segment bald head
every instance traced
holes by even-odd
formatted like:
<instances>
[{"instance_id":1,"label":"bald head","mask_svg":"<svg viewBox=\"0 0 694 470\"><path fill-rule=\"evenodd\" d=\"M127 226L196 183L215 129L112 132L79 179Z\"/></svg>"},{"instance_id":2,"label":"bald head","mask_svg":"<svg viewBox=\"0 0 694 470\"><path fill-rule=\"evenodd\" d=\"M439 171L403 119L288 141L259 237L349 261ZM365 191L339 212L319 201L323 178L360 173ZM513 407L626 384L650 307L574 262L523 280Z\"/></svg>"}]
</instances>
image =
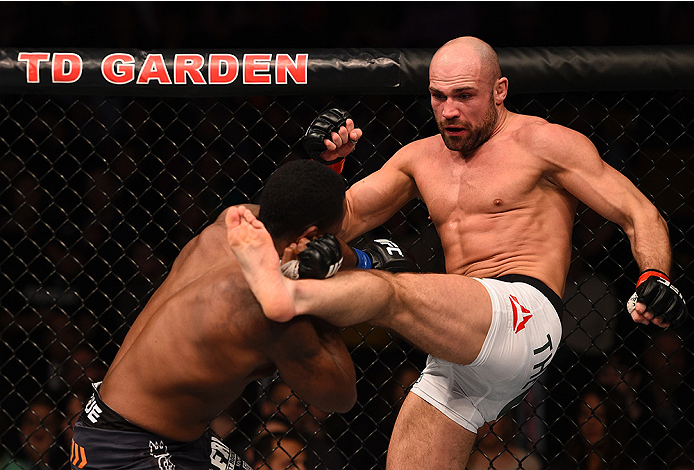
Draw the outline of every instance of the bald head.
<instances>
[{"instance_id":1,"label":"bald head","mask_svg":"<svg viewBox=\"0 0 694 470\"><path fill-rule=\"evenodd\" d=\"M429 71L430 79L441 79L453 75L475 75L481 82L492 84L502 76L497 55L493 48L485 42L475 37L466 36L450 40L437 50L432 59Z\"/></svg>"},{"instance_id":2,"label":"bald head","mask_svg":"<svg viewBox=\"0 0 694 470\"><path fill-rule=\"evenodd\" d=\"M497 56L493 48L483 41L473 37L462 37L447 42L433 55L429 70L429 88L433 112L445 145L448 149L459 152L469 152L479 147L491 137L501 119L508 115L504 105L508 87L508 79L502 77Z\"/></svg>"}]
</instances>

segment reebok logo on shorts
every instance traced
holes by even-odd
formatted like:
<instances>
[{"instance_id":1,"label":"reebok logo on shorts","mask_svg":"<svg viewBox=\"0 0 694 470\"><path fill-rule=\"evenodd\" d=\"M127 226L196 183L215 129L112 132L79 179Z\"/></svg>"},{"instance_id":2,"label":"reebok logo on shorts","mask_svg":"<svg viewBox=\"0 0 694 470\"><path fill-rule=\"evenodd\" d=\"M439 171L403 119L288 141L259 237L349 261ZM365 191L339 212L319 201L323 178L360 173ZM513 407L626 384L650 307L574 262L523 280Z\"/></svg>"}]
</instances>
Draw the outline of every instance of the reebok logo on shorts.
<instances>
[{"instance_id":1,"label":"reebok logo on shorts","mask_svg":"<svg viewBox=\"0 0 694 470\"><path fill-rule=\"evenodd\" d=\"M516 334L523 330L526 324L532 317L530 310L520 304L520 303L516 297L512 295L509 296L511 302L513 314L513 329L515 334Z\"/></svg>"}]
</instances>

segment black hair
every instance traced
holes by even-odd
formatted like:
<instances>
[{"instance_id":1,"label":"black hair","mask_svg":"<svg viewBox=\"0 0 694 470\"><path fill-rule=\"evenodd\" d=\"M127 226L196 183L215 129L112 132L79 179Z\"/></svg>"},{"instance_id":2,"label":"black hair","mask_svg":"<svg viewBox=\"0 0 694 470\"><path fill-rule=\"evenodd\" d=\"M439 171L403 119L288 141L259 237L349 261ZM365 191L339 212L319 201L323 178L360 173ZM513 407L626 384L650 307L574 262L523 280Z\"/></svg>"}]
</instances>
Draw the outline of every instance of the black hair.
<instances>
[{"instance_id":1,"label":"black hair","mask_svg":"<svg viewBox=\"0 0 694 470\"><path fill-rule=\"evenodd\" d=\"M342 218L344 213L345 183L343 177L321 163L310 160L294 160L281 166L270 176L261 193L259 218L274 239L298 237L304 230L313 225L317 226L320 232L324 232L330 227L337 224Z\"/></svg>"}]
</instances>

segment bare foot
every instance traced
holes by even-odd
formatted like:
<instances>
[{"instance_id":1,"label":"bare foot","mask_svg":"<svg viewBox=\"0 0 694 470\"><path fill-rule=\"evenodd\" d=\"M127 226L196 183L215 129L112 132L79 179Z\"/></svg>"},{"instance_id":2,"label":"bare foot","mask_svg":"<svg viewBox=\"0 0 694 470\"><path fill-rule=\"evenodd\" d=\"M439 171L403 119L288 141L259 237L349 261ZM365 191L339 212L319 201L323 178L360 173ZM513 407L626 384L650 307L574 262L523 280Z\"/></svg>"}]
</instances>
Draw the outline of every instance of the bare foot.
<instances>
[{"instance_id":1,"label":"bare foot","mask_svg":"<svg viewBox=\"0 0 694 470\"><path fill-rule=\"evenodd\" d=\"M236 206L228 209L226 214L227 236L230 247L237 259L252 291L261 305L267 318L276 321L287 321L294 317L296 313L291 296L284 282L291 282L284 279L280 271L279 256L276 250L272 239L262 223L251 212L243 206Z\"/></svg>"}]
</instances>

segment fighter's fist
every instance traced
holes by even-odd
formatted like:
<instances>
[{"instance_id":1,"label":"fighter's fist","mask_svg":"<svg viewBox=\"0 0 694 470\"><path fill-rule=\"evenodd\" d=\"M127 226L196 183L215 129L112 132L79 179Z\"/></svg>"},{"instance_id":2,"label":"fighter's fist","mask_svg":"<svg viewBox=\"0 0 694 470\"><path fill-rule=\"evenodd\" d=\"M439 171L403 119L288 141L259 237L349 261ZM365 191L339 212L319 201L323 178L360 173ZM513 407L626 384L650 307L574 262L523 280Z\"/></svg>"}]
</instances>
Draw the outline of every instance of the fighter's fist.
<instances>
[{"instance_id":1,"label":"fighter's fist","mask_svg":"<svg viewBox=\"0 0 694 470\"><path fill-rule=\"evenodd\" d=\"M362 131L354 126L354 122L347 111L337 108L332 108L317 116L307 130L303 140L303 145L310 158L332 166L342 161L350 153L354 150L356 143L362 135Z\"/></svg>"},{"instance_id":2,"label":"fighter's fist","mask_svg":"<svg viewBox=\"0 0 694 470\"><path fill-rule=\"evenodd\" d=\"M365 246L363 250L354 250L359 261L359 267L377 269L392 272L419 272L419 268L411 252L401 247L391 240L383 239L377 239Z\"/></svg>"},{"instance_id":3,"label":"fighter's fist","mask_svg":"<svg viewBox=\"0 0 694 470\"><path fill-rule=\"evenodd\" d=\"M326 234L318 238L309 242L304 250L297 254L298 264L298 278L304 278L323 279L333 276L339 269L343 260L341 247L337 238L331 234Z\"/></svg>"},{"instance_id":4,"label":"fighter's fist","mask_svg":"<svg viewBox=\"0 0 694 470\"><path fill-rule=\"evenodd\" d=\"M674 327L681 325L688 315L688 310L683 297L677 288L672 285L668 277L662 272L655 270L645 270L638 279L636 290L627 303L627 309L633 316L638 303L645 305L645 310L641 312L636 311L642 315L650 311L654 319L659 317L660 323L664 323Z\"/></svg>"}]
</instances>

